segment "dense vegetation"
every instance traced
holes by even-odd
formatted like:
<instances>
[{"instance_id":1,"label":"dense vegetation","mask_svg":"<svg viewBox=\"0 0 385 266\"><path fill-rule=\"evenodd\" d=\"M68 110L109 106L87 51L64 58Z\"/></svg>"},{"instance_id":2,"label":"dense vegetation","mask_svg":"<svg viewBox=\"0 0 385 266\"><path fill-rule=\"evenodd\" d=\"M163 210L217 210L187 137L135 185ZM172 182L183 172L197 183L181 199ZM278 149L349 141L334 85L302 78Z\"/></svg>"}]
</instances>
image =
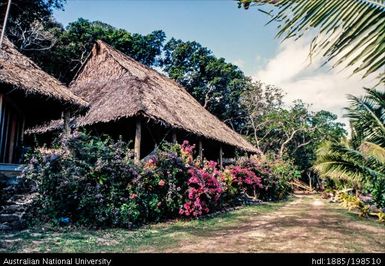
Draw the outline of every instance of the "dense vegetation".
<instances>
[{"instance_id":1,"label":"dense vegetation","mask_svg":"<svg viewBox=\"0 0 385 266\"><path fill-rule=\"evenodd\" d=\"M197 217L227 207L255 201L257 198L265 200L278 200L285 199L291 191L289 180L296 177L296 169L283 161L270 160L259 158L244 158L235 165L229 165L223 170L218 169L217 162L195 159L194 147L187 143L173 145L166 143L140 164L133 164L132 153L124 141L114 141L107 137L102 138L76 132L71 135L61 137L54 149L37 149L29 154L28 163L23 172L23 177L36 183L40 194L30 213L32 222L39 222L59 224L70 224L101 227L111 226L118 227L130 227L177 217Z\"/></svg>"},{"instance_id":2,"label":"dense vegetation","mask_svg":"<svg viewBox=\"0 0 385 266\"><path fill-rule=\"evenodd\" d=\"M315 151L321 141L339 139L346 134L342 125L336 121L337 117L328 111L313 112L309 110L310 106L298 101L288 107L283 101L284 94L281 89L258 82L254 82L248 77L236 66L216 56L207 48L196 42L186 42L172 38L166 42L166 34L161 31L156 31L147 35L133 34L101 22L91 22L81 18L69 24L66 29L56 23L47 23L54 20L50 17L38 21L45 26L36 31L47 37L52 45L48 45L35 35L31 35L28 48L21 41L21 37L27 34L19 35L15 33L12 17L8 34L21 51L32 58L46 71L66 83L70 82L81 65L86 59L95 41L101 39L146 65L160 68L172 78L181 84L208 110L226 123L236 131L244 135L267 156L275 156L279 159L288 160L296 164L306 178L314 178L314 174L309 170L315 158ZM62 2L58 1L51 4L44 14L49 17L49 10ZM13 17L18 17L17 13L12 13Z\"/></svg>"},{"instance_id":3,"label":"dense vegetation","mask_svg":"<svg viewBox=\"0 0 385 266\"><path fill-rule=\"evenodd\" d=\"M309 50L310 55L322 54L326 62L335 66L351 67L353 74L360 74L363 78L371 76L378 80L379 88L385 83L385 74L382 70L385 64L384 52L385 32L385 4L384 0L368 1L364 0L328 1L318 0L310 1L300 0L296 1L288 0L238 0L239 6L248 9L253 6L272 4L273 10L265 12L271 16L271 22L278 23L278 30L277 37L281 37L285 40L301 38L305 35L314 37ZM325 139L321 141L316 156L316 161L312 161L314 168L323 179L323 186L334 198L350 209L358 209L363 216L376 214L381 222L385 222L385 189L384 162L385 154L384 149L385 123L384 119L385 97L384 90L374 88L366 89L366 95L362 97L349 96L352 104L347 108L347 116L350 120L351 133L349 138L343 138L343 134L334 139Z\"/></svg>"},{"instance_id":4,"label":"dense vegetation","mask_svg":"<svg viewBox=\"0 0 385 266\"><path fill-rule=\"evenodd\" d=\"M71 23L65 28L54 20L51 10L63 7L64 0L35 1L13 0L7 35L20 51L30 57L46 71L65 83L69 83L85 61L95 41L100 39L146 65L159 68L182 85L207 109L235 130L248 138L262 153L258 158L238 160L237 164L220 171L215 162L194 161L192 147L186 143L182 145L164 145L141 165L134 165L125 142L98 138L79 133L62 140L55 150L36 150L29 158L29 163L24 176L38 182L41 195L35 209L41 221L71 222L85 225L130 227L134 225L181 216L199 216L232 204L240 204L243 194L266 200L277 200L285 198L291 190L288 179L297 178L319 182L318 175L324 179L323 187L337 189L353 188L356 192L368 193L377 207L385 208L384 153L384 95L382 91L368 90L366 96L361 98L351 97L352 106L348 109L352 132L350 140L335 114L323 110L316 112L300 100L288 104L283 101L284 94L280 88L253 81L235 65L215 56L209 49L196 42L168 39L163 31L155 31L146 35L131 33L101 22L92 22L81 18ZM240 4L247 8L254 4L269 2L277 6L272 19L282 24L278 35L285 38L300 37L308 31L319 30L311 51L322 53L327 60L335 60L335 64L358 65L355 70L365 76L378 73L384 62L384 13L380 4L369 5L364 1L331 1L325 6L322 1L273 1L241 0ZM349 193L337 193L338 200L355 204L362 210L366 210L366 205ZM378 76L379 83L385 81L381 72ZM352 16L357 9L363 16ZM341 27L340 33L334 30ZM363 45L365 49L357 49Z\"/></svg>"},{"instance_id":5,"label":"dense vegetation","mask_svg":"<svg viewBox=\"0 0 385 266\"><path fill-rule=\"evenodd\" d=\"M337 179L336 187L351 187L371 194L375 203L381 208L385 208L385 177L384 172L385 145L385 132L384 128L385 124L384 118L385 104L385 94L383 91L366 89L367 95L360 97L350 96L351 102L347 116L350 118L352 130L352 138L341 142L327 142L318 150L318 158L316 168L323 176L328 178Z\"/></svg>"}]
</instances>

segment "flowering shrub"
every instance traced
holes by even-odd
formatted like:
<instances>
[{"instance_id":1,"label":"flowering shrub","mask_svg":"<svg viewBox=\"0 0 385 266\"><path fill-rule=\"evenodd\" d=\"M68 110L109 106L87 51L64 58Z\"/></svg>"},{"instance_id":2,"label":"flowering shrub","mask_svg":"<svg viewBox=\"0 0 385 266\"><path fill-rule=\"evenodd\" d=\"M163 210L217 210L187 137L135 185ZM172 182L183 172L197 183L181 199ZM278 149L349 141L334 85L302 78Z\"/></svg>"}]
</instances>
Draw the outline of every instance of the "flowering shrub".
<instances>
[{"instance_id":1,"label":"flowering shrub","mask_svg":"<svg viewBox=\"0 0 385 266\"><path fill-rule=\"evenodd\" d=\"M237 165L248 169L253 172L260 177L262 186L257 189L258 198L267 201L273 201L285 199L292 192L292 188L289 181L299 177L300 173L292 163L279 160L273 160L266 158L254 156L250 158L242 158L238 160Z\"/></svg>"},{"instance_id":2,"label":"flowering shrub","mask_svg":"<svg viewBox=\"0 0 385 266\"><path fill-rule=\"evenodd\" d=\"M180 153L182 158L185 162L185 163L189 164L193 164L193 152L195 148L195 145L190 145L188 141L186 140L181 144L180 149Z\"/></svg>"},{"instance_id":3,"label":"flowering shrub","mask_svg":"<svg viewBox=\"0 0 385 266\"><path fill-rule=\"evenodd\" d=\"M287 166L279 162L263 161L259 158L255 158L240 160L237 165L228 167L221 172L215 161L194 160L193 155L195 146L186 141L181 144L164 144L148 156L139 164L133 164L133 154L122 140L114 141L109 138L92 137L84 133L75 132L74 134L61 138L56 149L42 149L34 151L27 156L27 163L23 173L24 177L37 183L40 195L30 215L41 222L56 222L60 225L69 223L88 226L103 227L130 227L150 222L155 222L180 216L185 217L197 217L219 209L228 204L241 204L236 199L245 194L267 200L274 200L284 198L290 190L287 184Z\"/></svg>"},{"instance_id":4,"label":"flowering shrub","mask_svg":"<svg viewBox=\"0 0 385 266\"><path fill-rule=\"evenodd\" d=\"M192 216L196 217L209 212L217 208L219 200L223 191L221 185L218 180L220 176L220 171L216 168L216 163L212 161L207 161L209 162L205 162L204 167L201 169L194 166L191 166L188 172L190 174L190 178L188 180L188 200L184 203L183 207L179 210L179 214L187 216Z\"/></svg>"},{"instance_id":5,"label":"flowering shrub","mask_svg":"<svg viewBox=\"0 0 385 266\"><path fill-rule=\"evenodd\" d=\"M254 173L254 172L247 168L244 168L240 166L234 166L229 169L232 176L232 181L231 185L236 188L242 192L243 192L254 197L256 197L256 192L257 188L261 189L262 187L261 178Z\"/></svg>"},{"instance_id":6,"label":"flowering shrub","mask_svg":"<svg viewBox=\"0 0 385 266\"><path fill-rule=\"evenodd\" d=\"M136 196L136 200L140 206L142 211L141 217L143 221L158 221L164 219L176 217L180 207L184 202L184 194L187 190L188 172L188 166L185 162L186 157L183 158L183 152L180 145L165 144L158 150L148 158L146 160L139 176L134 180L130 186L130 191Z\"/></svg>"},{"instance_id":7,"label":"flowering shrub","mask_svg":"<svg viewBox=\"0 0 385 266\"><path fill-rule=\"evenodd\" d=\"M61 217L67 217L75 223L90 226L130 226L138 222L135 213L140 207L129 201L130 194L127 188L130 182L139 175L139 169L132 163L131 154L127 144L120 140L115 142L108 138L104 139L89 136L83 133L76 132L70 136L61 139L61 148L49 150L36 150L27 156L27 164L23 171L23 177L33 180L38 184L39 197L31 214L31 218L38 218L41 222L56 221ZM126 211L129 206L130 216Z\"/></svg>"}]
</instances>

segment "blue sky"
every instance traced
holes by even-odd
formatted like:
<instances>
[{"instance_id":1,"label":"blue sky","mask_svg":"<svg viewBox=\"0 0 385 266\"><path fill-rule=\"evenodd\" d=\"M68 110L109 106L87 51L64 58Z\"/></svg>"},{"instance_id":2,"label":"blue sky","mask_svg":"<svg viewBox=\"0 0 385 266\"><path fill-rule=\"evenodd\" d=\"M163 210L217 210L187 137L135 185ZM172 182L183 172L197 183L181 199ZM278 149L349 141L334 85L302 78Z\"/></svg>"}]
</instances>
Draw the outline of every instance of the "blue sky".
<instances>
[{"instance_id":1,"label":"blue sky","mask_svg":"<svg viewBox=\"0 0 385 266\"><path fill-rule=\"evenodd\" d=\"M155 30L162 30L166 33L168 38L174 37L186 41L196 41L212 50L216 56L223 57L228 61L237 65L248 75L267 84L272 84L282 88L286 95L286 102L290 103L296 99L301 99L312 105L313 110L317 111L322 109L334 112L339 116L341 121L346 122L342 117L344 107L348 106L347 94L359 95L363 93L362 87L372 85L372 80L363 80L357 76L351 77L349 72L338 69L330 69L330 65L320 69L322 62L321 56L312 59L311 65L308 56L312 36L306 36L298 41L290 40L283 43L275 38L276 24L265 25L269 18L266 14L259 12L255 7L248 10L238 9L236 1L229 0L67 0L64 11L57 10L53 13L57 20L65 26L81 17L93 21L98 20L133 33L147 34ZM271 7L262 7L267 11Z\"/></svg>"},{"instance_id":2,"label":"blue sky","mask_svg":"<svg viewBox=\"0 0 385 266\"><path fill-rule=\"evenodd\" d=\"M130 32L146 34L161 29L166 33L168 38L173 37L184 40L196 41L212 50L216 56L224 57L227 61L236 63L247 75L251 75L264 66L268 60L276 53L279 41L275 39L275 29L274 25L264 26L269 17L255 9L251 10L238 9L236 1L230 0L105 0L67 0L64 11L56 10L54 16L65 26L69 23L81 17L91 20L103 21L116 27L125 29Z\"/></svg>"}]
</instances>

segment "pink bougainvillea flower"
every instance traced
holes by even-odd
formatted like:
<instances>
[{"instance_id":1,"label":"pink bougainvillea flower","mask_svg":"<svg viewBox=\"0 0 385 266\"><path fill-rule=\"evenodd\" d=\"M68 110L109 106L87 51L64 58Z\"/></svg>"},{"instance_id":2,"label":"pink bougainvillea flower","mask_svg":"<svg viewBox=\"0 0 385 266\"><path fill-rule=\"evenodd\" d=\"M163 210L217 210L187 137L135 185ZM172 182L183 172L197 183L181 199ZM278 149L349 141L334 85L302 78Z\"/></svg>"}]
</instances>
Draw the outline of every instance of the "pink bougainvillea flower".
<instances>
[{"instance_id":1,"label":"pink bougainvillea flower","mask_svg":"<svg viewBox=\"0 0 385 266\"><path fill-rule=\"evenodd\" d=\"M161 179L158 184L161 188L162 187L165 185L165 181L162 179Z\"/></svg>"},{"instance_id":2,"label":"pink bougainvillea flower","mask_svg":"<svg viewBox=\"0 0 385 266\"><path fill-rule=\"evenodd\" d=\"M131 194L130 197L130 199L134 199L137 198L137 194Z\"/></svg>"}]
</instances>

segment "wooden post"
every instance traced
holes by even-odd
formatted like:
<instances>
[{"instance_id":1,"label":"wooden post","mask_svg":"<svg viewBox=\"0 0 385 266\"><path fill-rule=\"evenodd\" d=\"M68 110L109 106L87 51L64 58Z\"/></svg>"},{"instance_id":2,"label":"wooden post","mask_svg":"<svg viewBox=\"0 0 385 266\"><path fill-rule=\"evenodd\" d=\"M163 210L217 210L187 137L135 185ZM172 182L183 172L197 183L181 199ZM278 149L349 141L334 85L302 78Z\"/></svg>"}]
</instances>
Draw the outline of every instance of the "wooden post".
<instances>
[{"instance_id":1,"label":"wooden post","mask_svg":"<svg viewBox=\"0 0 385 266\"><path fill-rule=\"evenodd\" d=\"M63 132L65 135L69 135L71 131L70 126L70 113L69 111L65 111L63 115L64 124L63 127Z\"/></svg>"},{"instance_id":2,"label":"wooden post","mask_svg":"<svg viewBox=\"0 0 385 266\"><path fill-rule=\"evenodd\" d=\"M175 130L173 130L172 133L172 143L176 144L177 142L177 136Z\"/></svg>"},{"instance_id":3,"label":"wooden post","mask_svg":"<svg viewBox=\"0 0 385 266\"><path fill-rule=\"evenodd\" d=\"M24 142L24 138L25 124L26 120L24 115L22 115L22 116L21 120L22 118L21 131L20 142L23 146Z\"/></svg>"},{"instance_id":4,"label":"wooden post","mask_svg":"<svg viewBox=\"0 0 385 266\"><path fill-rule=\"evenodd\" d=\"M0 162L2 162L3 150L3 144L2 146L4 136L5 134L5 129L4 131L5 125L4 127L5 121L5 110L3 110L4 102L4 98L3 94L0 93Z\"/></svg>"},{"instance_id":5,"label":"wooden post","mask_svg":"<svg viewBox=\"0 0 385 266\"><path fill-rule=\"evenodd\" d=\"M8 150L8 163L14 163L14 158L15 146L16 138L17 130L16 132L17 122L17 118L16 114L12 114L10 117L10 134Z\"/></svg>"},{"instance_id":6,"label":"wooden post","mask_svg":"<svg viewBox=\"0 0 385 266\"><path fill-rule=\"evenodd\" d=\"M8 17L10 12L11 0L8 0L7 8L5 13L5 17L3 23L0 39L0 49L1 49L5 33Z\"/></svg>"},{"instance_id":7,"label":"wooden post","mask_svg":"<svg viewBox=\"0 0 385 266\"><path fill-rule=\"evenodd\" d=\"M202 141L203 140L199 139L198 144L198 149L200 160L203 160L203 148Z\"/></svg>"},{"instance_id":8,"label":"wooden post","mask_svg":"<svg viewBox=\"0 0 385 266\"><path fill-rule=\"evenodd\" d=\"M139 117L136 122L135 143L134 141L134 159L135 163L139 163L141 154L141 122Z\"/></svg>"},{"instance_id":9,"label":"wooden post","mask_svg":"<svg viewBox=\"0 0 385 266\"><path fill-rule=\"evenodd\" d=\"M220 169L223 169L223 149L222 144L220 144L219 151L219 161Z\"/></svg>"}]
</instances>

